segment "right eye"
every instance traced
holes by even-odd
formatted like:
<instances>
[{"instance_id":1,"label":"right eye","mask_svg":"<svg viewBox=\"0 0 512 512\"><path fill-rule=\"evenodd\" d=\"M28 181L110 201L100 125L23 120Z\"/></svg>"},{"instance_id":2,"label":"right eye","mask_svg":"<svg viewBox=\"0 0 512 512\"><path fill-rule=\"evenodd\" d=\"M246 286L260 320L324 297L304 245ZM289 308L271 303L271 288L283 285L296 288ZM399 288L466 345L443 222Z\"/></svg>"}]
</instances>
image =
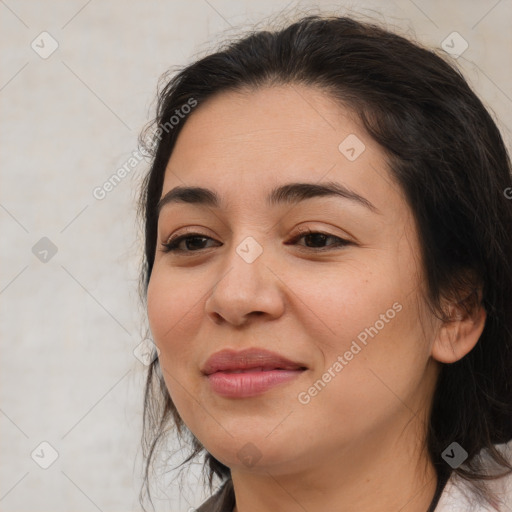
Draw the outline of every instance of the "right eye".
<instances>
[{"instance_id":1,"label":"right eye","mask_svg":"<svg viewBox=\"0 0 512 512\"><path fill-rule=\"evenodd\" d=\"M168 241L166 243L162 243L162 251L165 253L172 252L181 253L185 253L198 252L198 250L205 249L205 247L201 247L205 240L214 240L200 233L190 233L188 234L179 236L172 238ZM180 245L184 240L186 249L180 248ZM190 246L194 247L195 244L196 250L190 248Z\"/></svg>"}]
</instances>

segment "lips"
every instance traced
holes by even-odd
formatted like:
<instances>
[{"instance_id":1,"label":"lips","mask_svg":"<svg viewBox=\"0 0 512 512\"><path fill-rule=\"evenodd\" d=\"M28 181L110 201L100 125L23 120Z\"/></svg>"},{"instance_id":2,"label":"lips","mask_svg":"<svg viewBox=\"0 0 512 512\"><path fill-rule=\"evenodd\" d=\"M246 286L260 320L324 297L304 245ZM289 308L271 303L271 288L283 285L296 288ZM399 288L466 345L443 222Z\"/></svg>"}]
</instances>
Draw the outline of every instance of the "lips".
<instances>
[{"instance_id":1,"label":"lips","mask_svg":"<svg viewBox=\"0 0 512 512\"><path fill-rule=\"evenodd\" d=\"M276 370L283 370L294 371L308 369L304 364L290 360L281 355L264 349L251 348L241 351L227 350L223 350L212 355L206 362L200 371L206 375L210 375L218 372L233 373L262 372Z\"/></svg>"},{"instance_id":2,"label":"lips","mask_svg":"<svg viewBox=\"0 0 512 512\"><path fill-rule=\"evenodd\" d=\"M259 372L277 370L282 370L285 368L265 367L253 367L249 368L236 370L218 370L224 372L222 373L233 374L242 373L255 372Z\"/></svg>"},{"instance_id":3,"label":"lips","mask_svg":"<svg viewBox=\"0 0 512 512\"><path fill-rule=\"evenodd\" d=\"M293 361L273 352L256 348L252 348L241 351L225 350L216 353L208 359L201 370L206 378L211 390L218 395L226 399L245 399L261 395L274 388L283 386L287 383L290 383L301 376L307 367L301 363Z\"/></svg>"}]
</instances>

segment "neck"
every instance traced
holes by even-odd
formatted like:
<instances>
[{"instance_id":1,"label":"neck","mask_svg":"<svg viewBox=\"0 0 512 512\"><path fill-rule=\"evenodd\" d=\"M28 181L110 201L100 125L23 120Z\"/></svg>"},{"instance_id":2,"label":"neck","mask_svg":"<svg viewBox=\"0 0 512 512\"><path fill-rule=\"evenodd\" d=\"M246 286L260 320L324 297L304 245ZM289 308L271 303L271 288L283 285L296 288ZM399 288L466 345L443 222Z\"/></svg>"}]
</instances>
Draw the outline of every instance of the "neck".
<instances>
[{"instance_id":1,"label":"neck","mask_svg":"<svg viewBox=\"0 0 512 512\"><path fill-rule=\"evenodd\" d=\"M427 454L407 447L412 445L402 435L393 442L381 436L374 440L355 443L333 455L322 454L314 459L310 455L306 464L295 464L295 470L273 467L261 468L258 472L235 468L231 471L237 505L233 512L269 512L277 510L284 512L302 512L306 510L321 510L325 512L351 511L368 512L427 512L435 494L437 478L434 468ZM418 439L411 430L408 436L410 441ZM308 469L300 470L301 466Z\"/></svg>"}]
</instances>

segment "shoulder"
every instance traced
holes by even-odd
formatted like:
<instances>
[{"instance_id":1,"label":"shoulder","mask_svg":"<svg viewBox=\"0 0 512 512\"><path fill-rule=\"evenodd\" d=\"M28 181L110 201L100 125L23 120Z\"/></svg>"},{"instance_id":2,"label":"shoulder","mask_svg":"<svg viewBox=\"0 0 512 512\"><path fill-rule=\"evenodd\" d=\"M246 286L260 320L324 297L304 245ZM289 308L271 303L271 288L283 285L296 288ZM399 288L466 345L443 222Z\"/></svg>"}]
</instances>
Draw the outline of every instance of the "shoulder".
<instances>
[{"instance_id":1,"label":"shoulder","mask_svg":"<svg viewBox=\"0 0 512 512\"><path fill-rule=\"evenodd\" d=\"M437 506L434 512L507 512L512 510L512 475L507 475L501 478L493 480L489 480L484 483L494 492L499 501L493 506L479 498L471 484L454 473L448 481L444 489ZM500 445L495 446L509 461L512 461L512 441L511 443Z\"/></svg>"},{"instance_id":2,"label":"shoulder","mask_svg":"<svg viewBox=\"0 0 512 512\"><path fill-rule=\"evenodd\" d=\"M235 499L232 480L230 478L225 481L216 493L207 500L198 508L196 512L232 512L235 505Z\"/></svg>"}]
</instances>

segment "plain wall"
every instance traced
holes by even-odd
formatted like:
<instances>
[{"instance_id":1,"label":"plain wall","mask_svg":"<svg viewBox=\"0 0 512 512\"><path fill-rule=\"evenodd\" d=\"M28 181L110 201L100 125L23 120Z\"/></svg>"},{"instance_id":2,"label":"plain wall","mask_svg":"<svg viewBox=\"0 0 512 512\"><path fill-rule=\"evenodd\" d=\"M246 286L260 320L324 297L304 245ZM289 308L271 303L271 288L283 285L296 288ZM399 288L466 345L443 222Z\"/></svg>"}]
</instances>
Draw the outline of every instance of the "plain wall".
<instances>
[{"instance_id":1,"label":"plain wall","mask_svg":"<svg viewBox=\"0 0 512 512\"><path fill-rule=\"evenodd\" d=\"M144 316L137 297L138 268L142 245L135 220L135 201L140 181L148 165L143 161L132 167L126 177L100 200L92 193L128 162L137 147L138 133L150 118L158 77L171 66L184 64L235 27L245 27L285 8L288 13L307 8L365 13L432 47L439 47L449 34L457 30L470 45L457 60L473 87L494 114L510 149L512 123L511 2L418 0L338 2L237 1L233 0L147 1L97 0L51 1L7 0L0 3L0 37L3 45L0 72L1 175L0 200L1 250L0 283L0 445L2 461L0 471L0 511L139 511L138 494L141 483L140 443L144 375L146 368L133 354L144 333ZM157 510L186 511L202 502L206 495L197 482L198 464L183 481L184 491L180 492L176 483L156 495ZM39 443L48 442L59 454L49 469L42 469L33 459L50 462L51 448ZM56 51L44 59L54 42L42 32L46 30L59 45Z\"/></svg>"}]
</instances>

